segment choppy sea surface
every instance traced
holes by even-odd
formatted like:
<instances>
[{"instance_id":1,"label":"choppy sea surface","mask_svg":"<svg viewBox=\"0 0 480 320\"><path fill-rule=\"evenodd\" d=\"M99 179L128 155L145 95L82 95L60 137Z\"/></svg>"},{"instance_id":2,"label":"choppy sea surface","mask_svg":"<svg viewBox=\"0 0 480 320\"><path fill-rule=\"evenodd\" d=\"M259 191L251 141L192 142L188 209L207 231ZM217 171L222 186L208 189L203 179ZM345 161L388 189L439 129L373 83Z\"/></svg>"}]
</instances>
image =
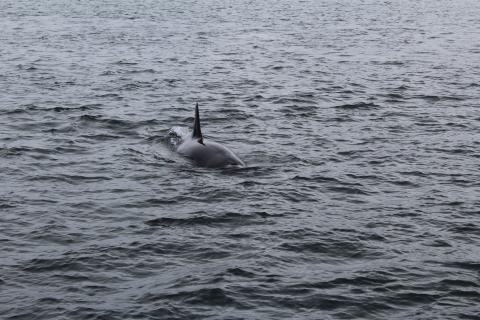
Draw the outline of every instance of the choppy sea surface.
<instances>
[{"instance_id":1,"label":"choppy sea surface","mask_svg":"<svg viewBox=\"0 0 480 320\"><path fill-rule=\"evenodd\" d=\"M0 319L480 319L480 1L314 1L212 1L25 1L2 0L0 8ZM169 130L173 127L188 130L192 125L194 103L199 102L204 136L230 146L247 164L246 168L210 169L196 167L169 148Z\"/></svg>"}]
</instances>

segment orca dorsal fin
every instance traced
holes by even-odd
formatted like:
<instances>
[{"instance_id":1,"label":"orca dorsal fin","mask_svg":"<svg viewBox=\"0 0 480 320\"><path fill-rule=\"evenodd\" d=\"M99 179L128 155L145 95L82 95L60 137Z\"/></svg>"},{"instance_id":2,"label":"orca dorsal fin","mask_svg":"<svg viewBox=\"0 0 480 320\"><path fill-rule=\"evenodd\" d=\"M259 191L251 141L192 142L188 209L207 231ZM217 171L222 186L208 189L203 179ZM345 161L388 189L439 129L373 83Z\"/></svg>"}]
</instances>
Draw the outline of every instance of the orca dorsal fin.
<instances>
[{"instance_id":1,"label":"orca dorsal fin","mask_svg":"<svg viewBox=\"0 0 480 320\"><path fill-rule=\"evenodd\" d=\"M199 114L198 103L196 103L195 111L194 126L193 131L192 138L196 139L199 143L203 144L203 137L201 132L200 119Z\"/></svg>"}]
</instances>

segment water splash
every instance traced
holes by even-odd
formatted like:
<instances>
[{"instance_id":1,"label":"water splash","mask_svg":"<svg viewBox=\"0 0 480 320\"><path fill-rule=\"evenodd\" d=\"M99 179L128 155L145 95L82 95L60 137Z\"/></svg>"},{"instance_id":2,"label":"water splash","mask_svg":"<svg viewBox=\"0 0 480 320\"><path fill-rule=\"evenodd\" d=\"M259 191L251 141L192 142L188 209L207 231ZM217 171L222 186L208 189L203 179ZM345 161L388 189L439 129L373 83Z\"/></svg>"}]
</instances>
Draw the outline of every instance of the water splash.
<instances>
[{"instance_id":1,"label":"water splash","mask_svg":"<svg viewBox=\"0 0 480 320\"><path fill-rule=\"evenodd\" d=\"M175 126L168 131L167 137L167 141L168 145L174 149L176 149L181 143L187 139L190 134L189 129L185 127Z\"/></svg>"}]
</instances>

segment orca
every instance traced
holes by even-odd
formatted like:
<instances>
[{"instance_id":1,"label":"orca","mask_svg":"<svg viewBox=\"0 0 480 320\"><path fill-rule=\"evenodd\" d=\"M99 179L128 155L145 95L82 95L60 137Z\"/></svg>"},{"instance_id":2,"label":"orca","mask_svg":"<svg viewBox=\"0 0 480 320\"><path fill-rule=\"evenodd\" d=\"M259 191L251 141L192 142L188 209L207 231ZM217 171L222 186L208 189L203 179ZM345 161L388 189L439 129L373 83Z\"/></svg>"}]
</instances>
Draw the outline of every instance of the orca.
<instances>
[{"instance_id":1,"label":"orca","mask_svg":"<svg viewBox=\"0 0 480 320\"><path fill-rule=\"evenodd\" d=\"M201 129L198 105L198 102L195 107L195 112L193 130L191 137L187 138L178 146L177 151L180 154L190 159L199 166L213 168L217 168L231 166L238 166L242 167L245 166L244 162L227 147L219 143L205 139L202 134Z\"/></svg>"}]
</instances>

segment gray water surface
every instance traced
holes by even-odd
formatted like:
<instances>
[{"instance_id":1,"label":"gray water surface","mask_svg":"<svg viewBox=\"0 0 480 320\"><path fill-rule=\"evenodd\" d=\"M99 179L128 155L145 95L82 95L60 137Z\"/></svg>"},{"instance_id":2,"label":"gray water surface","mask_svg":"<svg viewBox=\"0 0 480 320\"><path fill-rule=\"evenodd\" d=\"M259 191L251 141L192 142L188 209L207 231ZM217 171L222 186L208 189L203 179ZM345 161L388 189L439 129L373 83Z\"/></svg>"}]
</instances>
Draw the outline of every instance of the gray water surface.
<instances>
[{"instance_id":1,"label":"gray water surface","mask_svg":"<svg viewBox=\"0 0 480 320\"><path fill-rule=\"evenodd\" d=\"M272 1L25 1L3 0L0 9L0 319L480 319L480 1ZM233 149L248 165L240 169L199 169L169 148L169 131L173 126L187 131L192 125L194 103L199 102L204 135Z\"/></svg>"}]
</instances>

